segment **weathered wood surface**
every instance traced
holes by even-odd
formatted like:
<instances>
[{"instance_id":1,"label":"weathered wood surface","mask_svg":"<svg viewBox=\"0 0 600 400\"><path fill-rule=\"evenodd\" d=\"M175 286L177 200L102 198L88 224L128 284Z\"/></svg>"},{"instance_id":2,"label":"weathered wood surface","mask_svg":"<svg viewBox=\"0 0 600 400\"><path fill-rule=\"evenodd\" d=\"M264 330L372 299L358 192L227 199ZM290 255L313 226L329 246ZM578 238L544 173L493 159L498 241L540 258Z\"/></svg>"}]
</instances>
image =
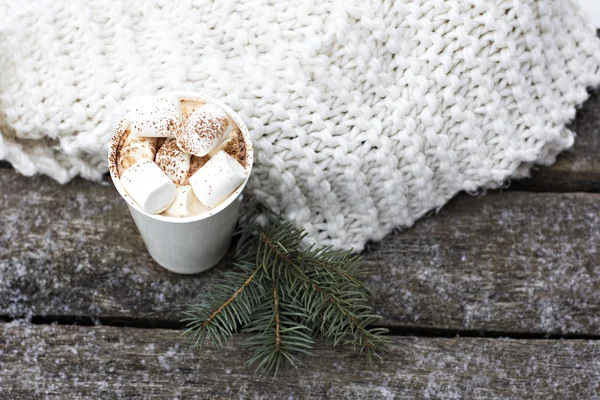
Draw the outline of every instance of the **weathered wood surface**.
<instances>
[{"instance_id":1,"label":"weathered wood surface","mask_svg":"<svg viewBox=\"0 0 600 400\"><path fill-rule=\"evenodd\" d=\"M595 399L600 395L600 342L579 340L513 340L509 339L393 337L382 361L368 369L362 356L346 350L332 350L320 345L315 356L305 360L309 368L300 371L286 371L276 380L256 377L243 363L240 338L234 340L219 352L212 348L194 352L179 336L180 331L105 327L47 326L13 324L0 324L0 397L10 399L26 399L42 397L67 396L71 398L171 398L314 399L337 398L368 399L494 399Z\"/></svg>"},{"instance_id":2,"label":"weathered wood surface","mask_svg":"<svg viewBox=\"0 0 600 400\"><path fill-rule=\"evenodd\" d=\"M559 155L556 163L549 167L535 167L531 178L511 182L510 188L518 190L562 192L571 191L577 191L600 192L600 88L592 92L589 100L577 111L576 118L570 127L577 135L573 148Z\"/></svg>"},{"instance_id":3,"label":"weathered wood surface","mask_svg":"<svg viewBox=\"0 0 600 400\"><path fill-rule=\"evenodd\" d=\"M598 249L600 245L600 194L577 193L565 194L505 192L491 193L482 197L460 196L445 207L438 215L425 218L409 230L389 236L366 252L365 261L376 272L370 278L376 310L384 316L384 323L394 327L422 328L519 333L600 335L600 274ZM0 239L0 316L47 316L68 321L70 317L97 317L123 324L147 324L149 319L161 320L169 326L175 326L185 305L200 294L204 283L212 281L226 265L198 276L181 276L167 272L154 263L148 254L124 203L113 188L79 180L62 187L46 178L24 179L12 170L0 170L0 220L5 224Z\"/></svg>"},{"instance_id":4,"label":"weathered wood surface","mask_svg":"<svg viewBox=\"0 0 600 400\"><path fill-rule=\"evenodd\" d=\"M504 192L475 198L463 196L454 199L437 215L426 218L407 231L386 237L382 242L373 245L365 256L366 263L378 272L368 281L374 289L373 300L377 310L390 325L506 332L536 332L550 334L573 334L600 335L600 195L579 193L563 194Z\"/></svg>"}]
</instances>

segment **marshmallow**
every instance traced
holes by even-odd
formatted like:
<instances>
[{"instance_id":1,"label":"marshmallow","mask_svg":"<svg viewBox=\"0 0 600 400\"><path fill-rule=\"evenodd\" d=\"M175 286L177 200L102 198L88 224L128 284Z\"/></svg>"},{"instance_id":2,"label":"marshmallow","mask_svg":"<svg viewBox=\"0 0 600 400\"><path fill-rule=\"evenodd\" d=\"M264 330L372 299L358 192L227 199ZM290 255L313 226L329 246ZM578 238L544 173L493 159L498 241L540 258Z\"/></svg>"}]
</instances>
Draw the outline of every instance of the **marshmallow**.
<instances>
[{"instance_id":1,"label":"marshmallow","mask_svg":"<svg viewBox=\"0 0 600 400\"><path fill-rule=\"evenodd\" d=\"M124 171L140 160L145 159L154 160L156 152L157 142L157 138L146 138L136 137L130 134L128 135L119 153L117 164L119 175L122 175Z\"/></svg>"},{"instance_id":2,"label":"marshmallow","mask_svg":"<svg viewBox=\"0 0 600 400\"><path fill-rule=\"evenodd\" d=\"M201 214L203 212L208 210L198 199L193 192L191 186L187 185L188 186L181 186L177 187L177 196L171 204L161 215L176 217L187 217Z\"/></svg>"},{"instance_id":3,"label":"marshmallow","mask_svg":"<svg viewBox=\"0 0 600 400\"><path fill-rule=\"evenodd\" d=\"M196 172L190 177L189 181L193 189L194 193L202 203L210 208L217 206L222 201L226 199L246 178L246 173L244 167L236 160L224 151L219 151Z\"/></svg>"},{"instance_id":4,"label":"marshmallow","mask_svg":"<svg viewBox=\"0 0 600 400\"><path fill-rule=\"evenodd\" d=\"M124 171L120 179L122 186L131 198L148 214L157 214L163 211L171 205L177 195L177 190L175 185L163 171L153 161L146 159L142 159Z\"/></svg>"},{"instance_id":5,"label":"marshmallow","mask_svg":"<svg viewBox=\"0 0 600 400\"><path fill-rule=\"evenodd\" d=\"M183 151L178 147L175 139L169 138L165 142L156 153L155 162L175 184L182 185L187 178L190 166L191 155Z\"/></svg>"},{"instance_id":6,"label":"marshmallow","mask_svg":"<svg viewBox=\"0 0 600 400\"><path fill-rule=\"evenodd\" d=\"M143 96L135 99L130 114L130 118L132 135L140 137L176 137L180 124L180 112L178 99L171 97Z\"/></svg>"},{"instance_id":7,"label":"marshmallow","mask_svg":"<svg viewBox=\"0 0 600 400\"><path fill-rule=\"evenodd\" d=\"M203 156L207 154L219 144L223 138L229 135L233 125L226 113L219 107L213 104L205 104L192 113L188 118L177 136L177 143L182 150L197 156Z\"/></svg>"}]
</instances>

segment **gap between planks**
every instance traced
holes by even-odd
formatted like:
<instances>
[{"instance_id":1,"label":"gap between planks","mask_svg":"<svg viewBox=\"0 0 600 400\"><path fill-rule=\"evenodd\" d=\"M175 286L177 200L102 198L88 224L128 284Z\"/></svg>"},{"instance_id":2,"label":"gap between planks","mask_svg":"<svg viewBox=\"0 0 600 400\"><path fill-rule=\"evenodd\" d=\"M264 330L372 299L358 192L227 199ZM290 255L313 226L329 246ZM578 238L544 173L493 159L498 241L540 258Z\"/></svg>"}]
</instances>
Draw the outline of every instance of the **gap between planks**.
<instances>
[{"instance_id":1,"label":"gap between planks","mask_svg":"<svg viewBox=\"0 0 600 400\"><path fill-rule=\"evenodd\" d=\"M523 332L512 332L458 329L451 329L411 326L400 326L383 324L370 325L369 328L381 327L389 329L389 336L428 338L472 338L530 340L600 340L600 335L580 334L554 334ZM47 316L15 317L0 315L0 323L8 323L16 321L24 321L33 325L55 325L88 327L101 326L119 328L150 329L172 330L181 331L185 329L185 324L169 320L116 317L61 316Z\"/></svg>"}]
</instances>

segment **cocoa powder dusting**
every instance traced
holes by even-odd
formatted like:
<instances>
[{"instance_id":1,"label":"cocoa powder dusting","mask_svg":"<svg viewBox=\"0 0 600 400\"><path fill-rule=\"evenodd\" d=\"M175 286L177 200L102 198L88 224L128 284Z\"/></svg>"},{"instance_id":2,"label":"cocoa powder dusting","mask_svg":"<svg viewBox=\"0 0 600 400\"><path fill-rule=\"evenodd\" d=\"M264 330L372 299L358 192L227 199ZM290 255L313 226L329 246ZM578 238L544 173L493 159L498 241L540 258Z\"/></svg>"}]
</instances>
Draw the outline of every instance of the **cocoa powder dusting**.
<instances>
[{"instance_id":1,"label":"cocoa powder dusting","mask_svg":"<svg viewBox=\"0 0 600 400\"><path fill-rule=\"evenodd\" d=\"M131 128L126 128L119 141L115 152L118 175L120 177L125 169L134 163L142 155L156 162L163 171L178 185L189 185L189 178L203 166L211 158L207 155L200 157L192 155L189 161L189 168L187 172L182 170L181 165L186 165L187 154L178 147L176 139L172 138L130 138L135 142L150 140L141 144L137 143L132 147L128 142L131 135ZM238 161L242 166L247 167L247 147L241 129L227 116L226 120L220 119L201 118L194 122L193 129L188 129L189 133L212 140L220 125L224 123L232 125L231 139L224 148L227 153ZM148 121L149 124L166 126L169 134L183 135L184 127L193 113L206 103L202 101L190 100L180 100L181 123L173 121L172 115L157 112L152 115L153 121Z\"/></svg>"},{"instance_id":2,"label":"cocoa powder dusting","mask_svg":"<svg viewBox=\"0 0 600 400\"><path fill-rule=\"evenodd\" d=\"M203 166L210 159L209 155L201 157L195 156L191 156L190 169L186 178L184 182L184 185L189 185L189 178Z\"/></svg>"},{"instance_id":3,"label":"cocoa powder dusting","mask_svg":"<svg viewBox=\"0 0 600 400\"><path fill-rule=\"evenodd\" d=\"M123 143L118 153L117 163L118 173L120 177L124 171L141 159L145 159L154 160L156 149L157 138L145 138L131 136L131 132L126 132L121 139Z\"/></svg>"},{"instance_id":4,"label":"cocoa powder dusting","mask_svg":"<svg viewBox=\"0 0 600 400\"><path fill-rule=\"evenodd\" d=\"M182 128L177 137L179 146L184 150L192 154L204 154L210 150L214 141L224 133L232 124L231 120L220 108L218 115L204 107L191 114L183 121Z\"/></svg>"},{"instance_id":5,"label":"cocoa powder dusting","mask_svg":"<svg viewBox=\"0 0 600 400\"><path fill-rule=\"evenodd\" d=\"M118 160L119 156L120 158L120 153L123 146L126 141L131 133L131 132L130 128L127 128L121 136L117 146L116 153L116 159Z\"/></svg>"},{"instance_id":6,"label":"cocoa powder dusting","mask_svg":"<svg viewBox=\"0 0 600 400\"><path fill-rule=\"evenodd\" d=\"M160 149L156 155L155 162L176 185L182 185L187 178L190 162L190 156L178 148L175 138L168 138Z\"/></svg>"},{"instance_id":7,"label":"cocoa powder dusting","mask_svg":"<svg viewBox=\"0 0 600 400\"><path fill-rule=\"evenodd\" d=\"M182 119L184 123L189 117L193 112L206 103L201 101L189 100L181 100L180 103L180 107Z\"/></svg>"},{"instance_id":8,"label":"cocoa powder dusting","mask_svg":"<svg viewBox=\"0 0 600 400\"><path fill-rule=\"evenodd\" d=\"M231 134L232 138L227 144L223 150L235 159L245 168L246 166L246 146L244 138L242 133L240 129L234 124L234 130Z\"/></svg>"}]
</instances>

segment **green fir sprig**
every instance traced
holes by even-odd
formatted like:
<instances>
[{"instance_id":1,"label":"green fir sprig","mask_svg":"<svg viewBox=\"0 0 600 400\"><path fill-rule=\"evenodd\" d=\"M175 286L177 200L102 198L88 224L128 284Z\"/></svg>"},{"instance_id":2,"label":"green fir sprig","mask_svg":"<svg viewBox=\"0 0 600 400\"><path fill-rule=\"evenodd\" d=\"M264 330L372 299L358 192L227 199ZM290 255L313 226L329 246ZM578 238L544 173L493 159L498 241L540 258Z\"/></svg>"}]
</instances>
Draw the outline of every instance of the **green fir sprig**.
<instances>
[{"instance_id":1,"label":"green fir sprig","mask_svg":"<svg viewBox=\"0 0 600 400\"><path fill-rule=\"evenodd\" d=\"M272 372L275 376L283 365L302 366L300 355L311 353L315 339L326 338L333 346L348 345L366 355L369 362L379 356L378 351L388 340L384 335L388 329L373 326L381 317L375 314L369 304L369 291L357 277L360 267L360 257L348 251L301 246L306 233L276 215L253 212L245 215L241 220L234 267L232 271L225 272L220 280L208 286L206 297L198 304L189 305L184 321L187 325L186 335L193 340L195 347L201 347L207 338L220 347L236 332L244 332L252 334L244 343L252 353L247 363L262 374Z\"/></svg>"}]
</instances>

